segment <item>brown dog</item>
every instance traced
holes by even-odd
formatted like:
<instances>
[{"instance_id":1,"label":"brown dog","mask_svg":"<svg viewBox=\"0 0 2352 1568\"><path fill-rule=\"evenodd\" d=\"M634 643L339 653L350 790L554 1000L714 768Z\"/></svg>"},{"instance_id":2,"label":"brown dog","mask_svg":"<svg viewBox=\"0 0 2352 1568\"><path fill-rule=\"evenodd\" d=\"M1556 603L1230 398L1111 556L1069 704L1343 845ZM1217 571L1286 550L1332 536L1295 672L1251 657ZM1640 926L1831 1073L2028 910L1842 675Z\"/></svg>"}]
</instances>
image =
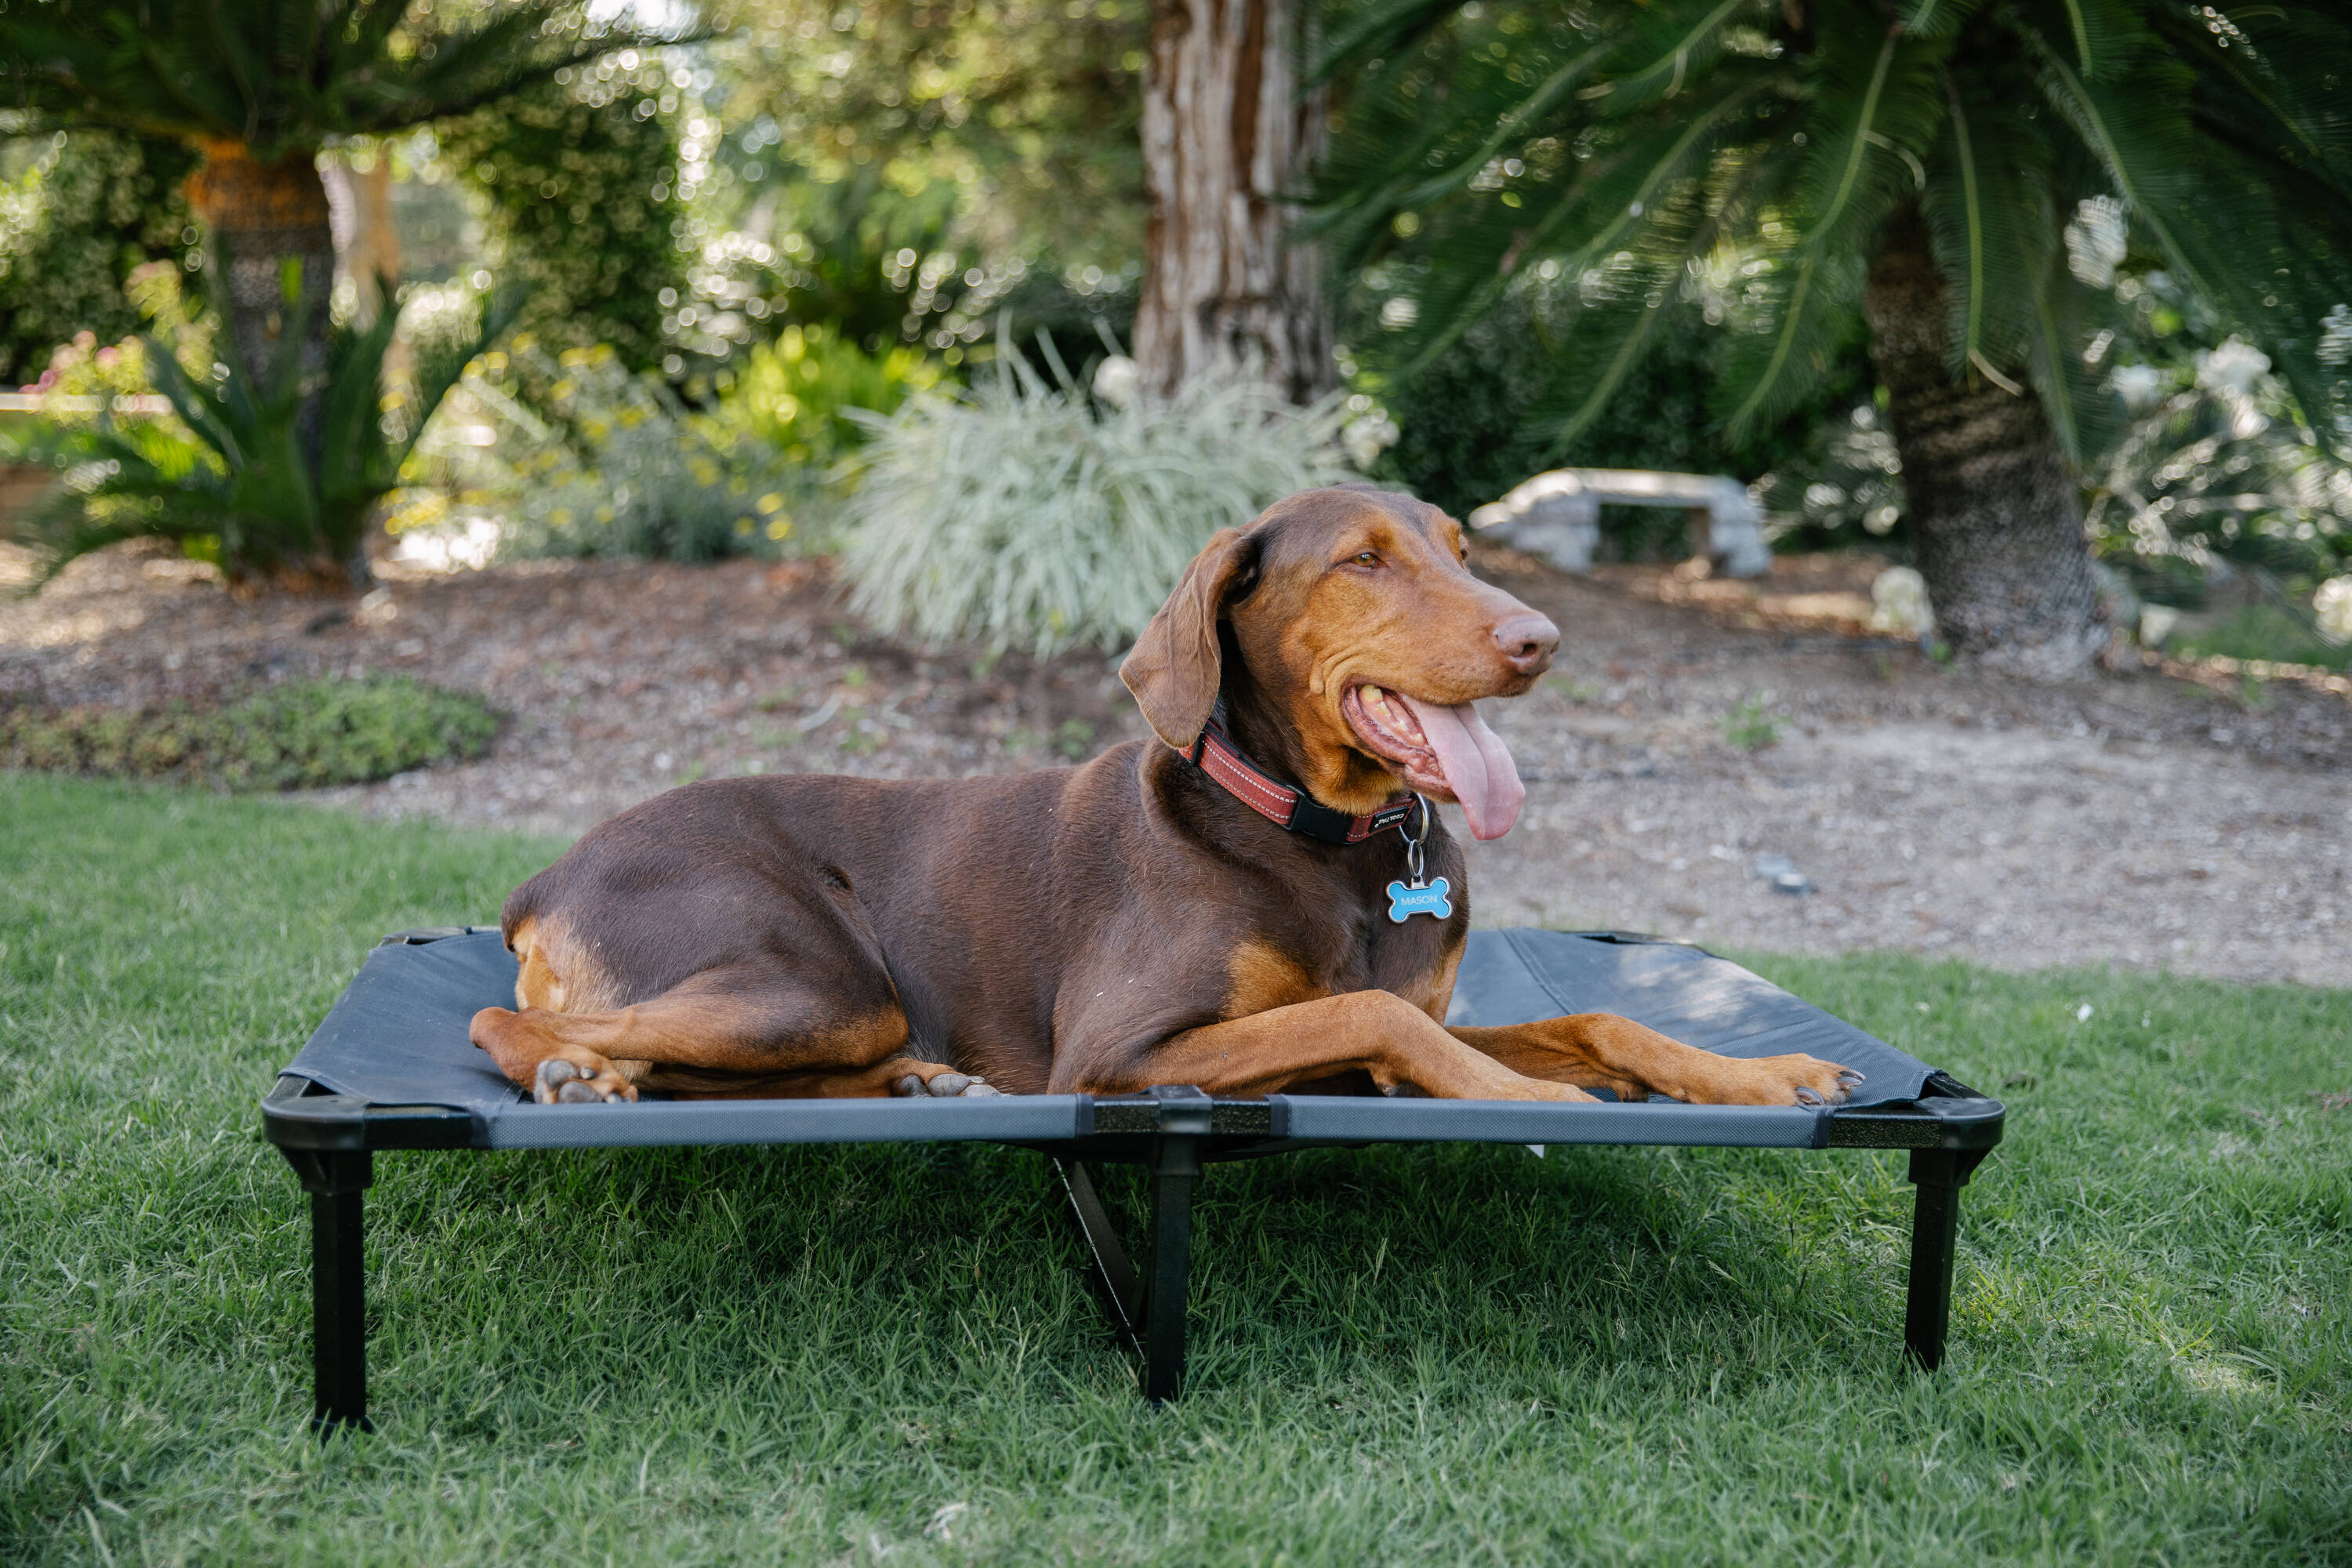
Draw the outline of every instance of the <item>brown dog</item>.
<instances>
[{"instance_id":1,"label":"brown dog","mask_svg":"<svg viewBox=\"0 0 2352 1568\"><path fill-rule=\"evenodd\" d=\"M1303 492L1210 541L1127 658L1121 673L1163 744L1129 742L1077 768L960 781L879 782L833 776L751 776L672 790L604 822L508 900L502 930L521 962L517 1010L483 1009L470 1037L541 1100L635 1099L642 1087L697 1095L855 1096L896 1093L1130 1092L1166 1083L1247 1098L1313 1085L1496 1100L1583 1100L1586 1087L1711 1103L1840 1102L1855 1074L1803 1055L1739 1061L1696 1050L1619 1016L1591 1014L1509 1027L1446 1029L1444 1020L1469 925L1461 853L1434 816L1399 788L1457 801L1482 839L1508 830L1523 793L1507 752L1469 705L1524 692L1549 666L1559 635L1550 622L1466 571L1461 526L1432 506L1369 489ZM1454 892L1450 913L1391 914L1391 884L1406 884L1411 837Z\"/></svg>"}]
</instances>

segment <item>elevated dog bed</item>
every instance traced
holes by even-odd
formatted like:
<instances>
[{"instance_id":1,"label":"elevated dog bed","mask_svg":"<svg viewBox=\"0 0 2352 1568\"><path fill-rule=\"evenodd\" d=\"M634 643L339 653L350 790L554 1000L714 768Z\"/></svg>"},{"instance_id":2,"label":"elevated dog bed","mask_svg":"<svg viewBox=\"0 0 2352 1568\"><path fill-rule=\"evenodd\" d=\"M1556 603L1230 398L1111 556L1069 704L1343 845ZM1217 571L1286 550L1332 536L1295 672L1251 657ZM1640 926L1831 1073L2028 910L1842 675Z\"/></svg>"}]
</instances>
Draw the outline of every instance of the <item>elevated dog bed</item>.
<instances>
[{"instance_id":1,"label":"elevated dog bed","mask_svg":"<svg viewBox=\"0 0 2352 1568\"><path fill-rule=\"evenodd\" d=\"M2002 1105L1732 963L1691 946L1620 932L1477 931L1470 938L1448 1023L1497 1026L1589 1011L1622 1014L1699 1047L1738 1058L1805 1052L1866 1074L1852 1103L1834 1108L1489 1102L1370 1096L1276 1095L1255 1100L1213 1100L1196 1088L1171 1085L1134 1098L1058 1095L934 1100L660 1101L541 1107L519 1091L467 1037L470 1017L484 1005L513 1005L516 964L492 927L407 931L384 939L263 1103L263 1126L312 1196L316 1421L324 1428L367 1425L361 1205L375 1151L894 1142L984 1141L1034 1148L1054 1157L1119 1327L1139 1352L1146 1396L1171 1398L1181 1382L1192 1189L1204 1163L1318 1146L1440 1142L1906 1149L1917 1191L1906 1330L1909 1355L1929 1370L1941 1361L1948 1313L1958 1189L2002 1134ZM1124 1255L1088 1167L1099 1161L1146 1163L1155 1173L1147 1280Z\"/></svg>"}]
</instances>

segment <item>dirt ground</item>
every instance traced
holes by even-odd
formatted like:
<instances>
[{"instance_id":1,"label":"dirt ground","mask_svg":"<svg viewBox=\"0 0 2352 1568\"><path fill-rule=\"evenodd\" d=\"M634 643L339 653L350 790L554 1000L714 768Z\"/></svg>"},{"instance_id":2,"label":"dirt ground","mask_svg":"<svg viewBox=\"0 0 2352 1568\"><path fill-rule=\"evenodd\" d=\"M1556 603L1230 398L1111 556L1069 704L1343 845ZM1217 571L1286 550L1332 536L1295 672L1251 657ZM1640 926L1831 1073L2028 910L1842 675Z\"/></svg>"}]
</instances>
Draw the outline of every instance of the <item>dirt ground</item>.
<instances>
[{"instance_id":1,"label":"dirt ground","mask_svg":"<svg viewBox=\"0 0 2352 1568\"><path fill-rule=\"evenodd\" d=\"M2340 678L2165 665L2047 687L1945 666L1861 626L1875 561L1854 557L1784 559L1763 585L1699 581L1666 569L1620 567L1578 580L1496 550L1478 567L1559 621L1565 637L1555 672L1528 698L1487 706L1529 786L1518 828L1471 853L1477 920L1659 931L1727 947L1818 951L1890 947L2018 967L2106 962L2235 978L2352 986L2352 687ZM511 719L484 760L300 797L386 817L415 816L567 835L672 784L732 771L825 771L896 778L1051 766L1144 731L1108 661L1088 655L1045 662L906 650L854 625L823 564L534 563L453 575L398 574L362 602L279 596L233 604L199 567L128 549L85 562L37 597L0 599L0 701L120 702L322 671L395 670L484 693ZM1759 855L1790 859L1814 890L1785 894L1752 874ZM0 589L30 573L23 553L0 545Z\"/></svg>"}]
</instances>

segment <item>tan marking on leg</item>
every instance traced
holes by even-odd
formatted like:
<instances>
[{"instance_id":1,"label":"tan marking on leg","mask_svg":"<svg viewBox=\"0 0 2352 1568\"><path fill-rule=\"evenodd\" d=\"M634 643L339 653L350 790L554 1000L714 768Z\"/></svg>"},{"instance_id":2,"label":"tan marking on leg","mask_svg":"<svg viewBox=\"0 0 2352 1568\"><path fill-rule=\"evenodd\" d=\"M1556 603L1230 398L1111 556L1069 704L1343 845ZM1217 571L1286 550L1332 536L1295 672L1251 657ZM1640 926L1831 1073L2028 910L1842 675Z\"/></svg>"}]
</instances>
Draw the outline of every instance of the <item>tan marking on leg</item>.
<instances>
[{"instance_id":1,"label":"tan marking on leg","mask_svg":"<svg viewBox=\"0 0 2352 1568\"><path fill-rule=\"evenodd\" d=\"M780 1028L772 1011L742 998L680 988L642 1005L604 1013L563 1013L543 1008L484 1008L475 1016L468 1033L514 1083L541 1092L541 1064L552 1059L566 1062L590 1081L601 1098L636 1099L639 1086L665 1088L664 1073L690 1072L696 1087L706 1089L752 1080L787 1080L801 1073L839 1072L872 1067L899 1055L909 1033L904 1016L894 1006L853 1024L796 1035ZM617 1064L628 1061L635 1070L625 1073Z\"/></svg>"},{"instance_id":2,"label":"tan marking on leg","mask_svg":"<svg viewBox=\"0 0 2352 1568\"><path fill-rule=\"evenodd\" d=\"M1451 1029L1452 1036L1519 1074L1588 1088L1607 1088L1630 1100L1658 1092L1694 1104L1789 1105L1804 1103L1796 1091L1807 1089L1833 1105L1848 1099L1850 1069L1801 1054L1754 1059L1727 1058L1683 1044L1636 1022L1614 1015L1586 1014L1507 1026Z\"/></svg>"},{"instance_id":3,"label":"tan marking on leg","mask_svg":"<svg viewBox=\"0 0 2352 1568\"><path fill-rule=\"evenodd\" d=\"M1432 1097L1523 1100L1583 1100L1591 1098L1574 1087L1520 1075L1459 1041L1412 1004L1390 992L1375 990L1325 996L1187 1031L1125 1061L1096 1065L1056 1059L1053 1092L1130 1093L1159 1084L1191 1084L1214 1095L1257 1097L1346 1072L1364 1071L1384 1090L1408 1084Z\"/></svg>"},{"instance_id":4,"label":"tan marking on leg","mask_svg":"<svg viewBox=\"0 0 2352 1568\"><path fill-rule=\"evenodd\" d=\"M1268 943L1246 941L1235 949L1229 964L1229 986L1219 1016L1229 1021L1329 994L1327 989L1317 984L1295 959Z\"/></svg>"}]
</instances>

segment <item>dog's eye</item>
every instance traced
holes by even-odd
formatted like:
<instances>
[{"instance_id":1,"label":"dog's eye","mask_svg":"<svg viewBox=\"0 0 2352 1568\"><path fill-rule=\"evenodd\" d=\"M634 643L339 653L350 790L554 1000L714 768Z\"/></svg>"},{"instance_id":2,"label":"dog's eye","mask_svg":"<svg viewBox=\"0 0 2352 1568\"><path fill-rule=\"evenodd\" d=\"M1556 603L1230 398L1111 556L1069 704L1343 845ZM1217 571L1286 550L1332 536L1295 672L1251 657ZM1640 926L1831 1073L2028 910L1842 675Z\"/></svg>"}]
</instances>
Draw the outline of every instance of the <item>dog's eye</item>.
<instances>
[{"instance_id":1,"label":"dog's eye","mask_svg":"<svg viewBox=\"0 0 2352 1568\"><path fill-rule=\"evenodd\" d=\"M1365 567L1376 566L1381 563L1379 554L1370 551L1364 551L1352 557L1351 563Z\"/></svg>"}]
</instances>

